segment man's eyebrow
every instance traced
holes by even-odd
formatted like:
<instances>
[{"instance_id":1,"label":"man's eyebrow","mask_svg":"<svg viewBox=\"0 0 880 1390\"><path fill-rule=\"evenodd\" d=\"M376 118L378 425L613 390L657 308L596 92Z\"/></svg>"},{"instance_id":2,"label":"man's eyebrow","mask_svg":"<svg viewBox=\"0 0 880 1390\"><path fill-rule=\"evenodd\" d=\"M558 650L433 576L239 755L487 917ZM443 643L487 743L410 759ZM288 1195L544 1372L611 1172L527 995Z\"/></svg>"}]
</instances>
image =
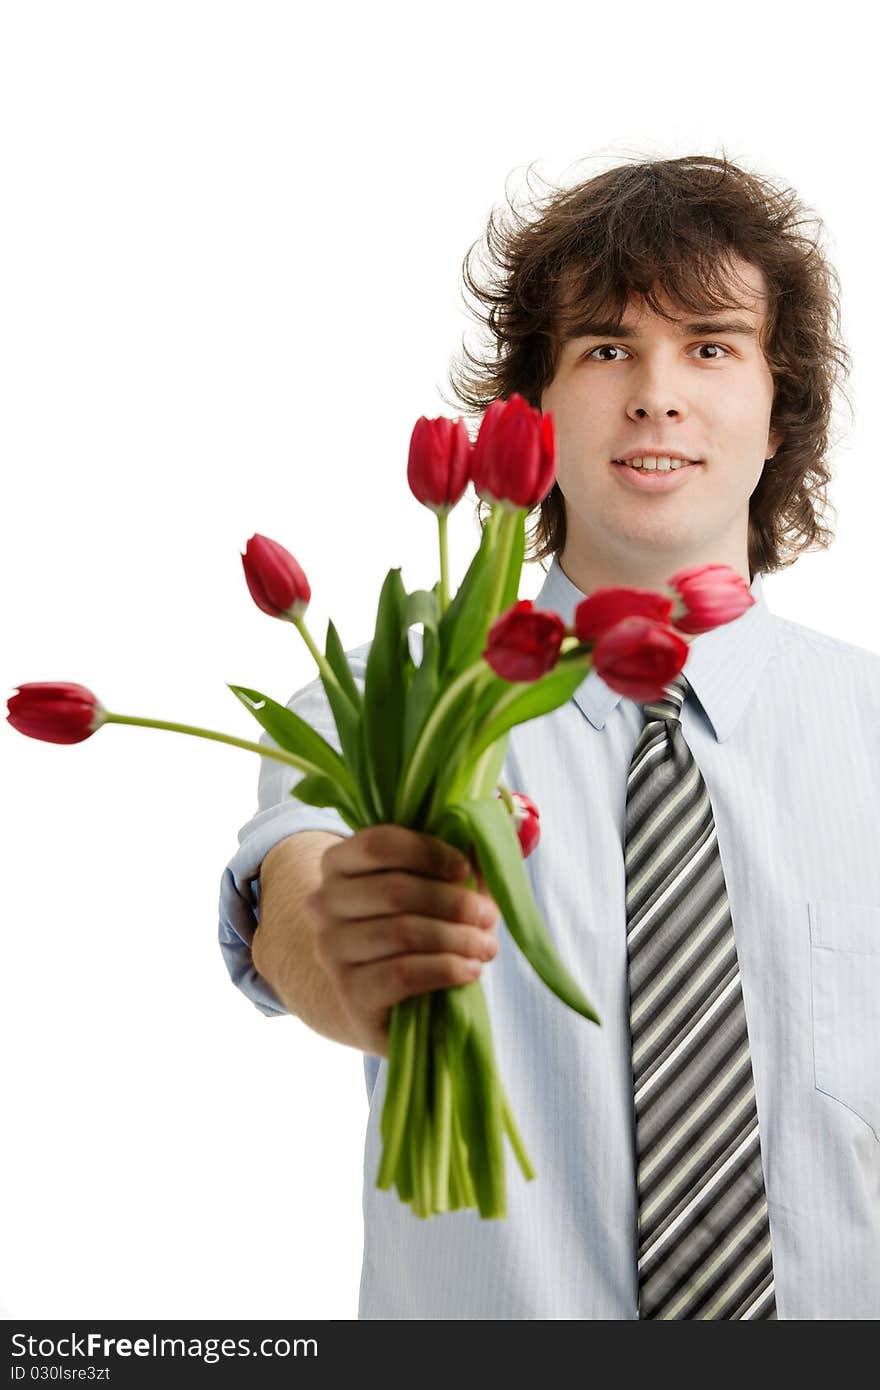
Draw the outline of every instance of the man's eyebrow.
<instances>
[{"instance_id":1,"label":"man's eyebrow","mask_svg":"<svg viewBox=\"0 0 880 1390\"><path fill-rule=\"evenodd\" d=\"M755 337L757 333L756 327L748 322L737 319L715 319L687 323L677 325L680 336L712 334L736 334ZM566 335L565 341L584 337L612 337L623 339L636 340L639 336L631 325L615 320L590 321L577 325Z\"/></svg>"}]
</instances>

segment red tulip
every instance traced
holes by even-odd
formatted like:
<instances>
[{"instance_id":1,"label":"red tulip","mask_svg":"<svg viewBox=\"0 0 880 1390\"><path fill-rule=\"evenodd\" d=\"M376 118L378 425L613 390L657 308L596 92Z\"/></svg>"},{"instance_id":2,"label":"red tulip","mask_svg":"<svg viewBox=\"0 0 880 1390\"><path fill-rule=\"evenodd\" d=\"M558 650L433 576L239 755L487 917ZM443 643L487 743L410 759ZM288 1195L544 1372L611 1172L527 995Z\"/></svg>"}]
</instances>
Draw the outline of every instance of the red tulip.
<instances>
[{"instance_id":1,"label":"red tulip","mask_svg":"<svg viewBox=\"0 0 880 1390\"><path fill-rule=\"evenodd\" d=\"M30 682L20 686L8 702L8 722L21 733L33 738L59 744L71 744L83 741L96 731L104 721L104 711L96 696L82 685L65 682Z\"/></svg>"},{"instance_id":2,"label":"red tulip","mask_svg":"<svg viewBox=\"0 0 880 1390\"><path fill-rule=\"evenodd\" d=\"M439 513L448 511L458 503L468 484L470 472L471 443L464 421L460 419L453 421L444 417L429 419L423 416L419 418L413 430L410 443L407 476L410 488L419 502Z\"/></svg>"},{"instance_id":3,"label":"red tulip","mask_svg":"<svg viewBox=\"0 0 880 1390\"><path fill-rule=\"evenodd\" d=\"M310 587L302 568L291 554L278 543L262 535L256 534L248 540L242 560L247 586L257 606L264 612L274 617L291 618L301 617L307 609L311 595Z\"/></svg>"},{"instance_id":4,"label":"red tulip","mask_svg":"<svg viewBox=\"0 0 880 1390\"><path fill-rule=\"evenodd\" d=\"M489 629L486 647L482 654L489 666L503 679L514 682L535 681L555 666L566 630L561 617L554 612L534 610L533 600L521 600L499 616Z\"/></svg>"},{"instance_id":5,"label":"red tulip","mask_svg":"<svg viewBox=\"0 0 880 1390\"><path fill-rule=\"evenodd\" d=\"M487 501L505 501L517 508L531 509L539 504L552 488L555 480L555 442L552 416L530 406L523 396L514 392L509 399L493 401L484 414L474 446L471 461L471 475L476 493Z\"/></svg>"},{"instance_id":6,"label":"red tulip","mask_svg":"<svg viewBox=\"0 0 880 1390\"><path fill-rule=\"evenodd\" d=\"M511 796L514 803L514 824L522 851L523 858L527 857L538 845L540 838L540 814L536 802L521 792L512 792Z\"/></svg>"},{"instance_id":7,"label":"red tulip","mask_svg":"<svg viewBox=\"0 0 880 1390\"><path fill-rule=\"evenodd\" d=\"M626 617L643 616L664 623L668 622L672 608L672 599L654 590L611 586L595 590L578 604L574 616L574 629L580 642L596 642L607 629Z\"/></svg>"},{"instance_id":8,"label":"red tulip","mask_svg":"<svg viewBox=\"0 0 880 1390\"><path fill-rule=\"evenodd\" d=\"M688 643L672 627L644 616L629 616L605 631L593 649L592 666L609 687L639 702L653 701L661 697L665 687L684 667L688 652Z\"/></svg>"},{"instance_id":9,"label":"red tulip","mask_svg":"<svg viewBox=\"0 0 880 1390\"><path fill-rule=\"evenodd\" d=\"M675 628L689 634L698 634L734 620L754 604L755 600L743 576L731 567L723 564L705 564L681 569L669 578L668 583L677 591L688 612L673 619Z\"/></svg>"}]
</instances>

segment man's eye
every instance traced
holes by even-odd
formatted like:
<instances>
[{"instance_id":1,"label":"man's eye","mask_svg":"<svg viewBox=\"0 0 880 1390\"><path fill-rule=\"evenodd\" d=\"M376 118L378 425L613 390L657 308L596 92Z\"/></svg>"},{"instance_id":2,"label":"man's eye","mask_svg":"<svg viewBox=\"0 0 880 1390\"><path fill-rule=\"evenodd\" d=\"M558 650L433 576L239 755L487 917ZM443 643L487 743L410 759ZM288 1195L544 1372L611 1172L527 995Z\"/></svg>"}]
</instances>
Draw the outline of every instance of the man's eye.
<instances>
[{"instance_id":1,"label":"man's eye","mask_svg":"<svg viewBox=\"0 0 880 1390\"><path fill-rule=\"evenodd\" d=\"M716 343L702 343L697 345L700 348L711 348L720 349L725 355L729 355L729 350L723 345ZM713 357L711 360L719 360Z\"/></svg>"},{"instance_id":2,"label":"man's eye","mask_svg":"<svg viewBox=\"0 0 880 1390\"><path fill-rule=\"evenodd\" d=\"M605 344L597 347L587 353L587 358L592 358L594 354L603 351L627 352L627 350L619 345ZM729 350L725 346L718 343L701 343L695 346L700 349L709 348L718 349L726 355L729 355ZM720 360L716 355L708 359L702 359L711 361ZM609 361L619 360L606 358L600 360Z\"/></svg>"},{"instance_id":3,"label":"man's eye","mask_svg":"<svg viewBox=\"0 0 880 1390\"><path fill-rule=\"evenodd\" d=\"M596 353L600 351L627 351L618 345L601 345L587 353L587 357L590 358ZM610 359L601 359L605 361Z\"/></svg>"}]
</instances>

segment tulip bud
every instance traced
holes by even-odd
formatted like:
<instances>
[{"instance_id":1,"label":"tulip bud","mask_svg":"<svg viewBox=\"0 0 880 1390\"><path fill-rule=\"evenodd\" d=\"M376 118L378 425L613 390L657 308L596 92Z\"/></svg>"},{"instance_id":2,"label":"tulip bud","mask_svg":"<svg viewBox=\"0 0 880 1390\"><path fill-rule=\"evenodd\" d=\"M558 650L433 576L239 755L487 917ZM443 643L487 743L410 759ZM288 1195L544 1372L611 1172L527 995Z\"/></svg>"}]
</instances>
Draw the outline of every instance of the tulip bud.
<instances>
[{"instance_id":1,"label":"tulip bud","mask_svg":"<svg viewBox=\"0 0 880 1390\"><path fill-rule=\"evenodd\" d=\"M574 615L574 630L580 642L587 643L596 642L606 630L626 617L635 616L645 616L664 623L668 622L672 608L672 600L669 596L647 589L610 586L595 590L577 605Z\"/></svg>"},{"instance_id":2,"label":"tulip bud","mask_svg":"<svg viewBox=\"0 0 880 1390\"><path fill-rule=\"evenodd\" d=\"M538 505L549 492L555 482L555 442L552 416L530 406L522 395L514 392L509 399L493 401L484 414L474 446L471 462L471 477L476 492L483 499L492 502L507 502L512 508L530 510Z\"/></svg>"},{"instance_id":3,"label":"tulip bud","mask_svg":"<svg viewBox=\"0 0 880 1390\"><path fill-rule=\"evenodd\" d=\"M686 610L673 618L674 626L684 633L698 634L734 620L754 604L755 600L743 576L732 567L722 564L705 564L681 569L669 578L668 582L679 594Z\"/></svg>"},{"instance_id":4,"label":"tulip bud","mask_svg":"<svg viewBox=\"0 0 880 1390\"><path fill-rule=\"evenodd\" d=\"M526 682L538 679L555 666L566 631L565 624L558 614L547 611L534 610L533 600L521 600L499 616L489 629L486 647L481 655L497 675L510 682Z\"/></svg>"},{"instance_id":5,"label":"tulip bud","mask_svg":"<svg viewBox=\"0 0 880 1390\"><path fill-rule=\"evenodd\" d=\"M684 667L688 652L688 643L672 627L644 616L631 616L623 619L603 633L593 649L592 667L610 688L639 702L653 701L661 697L665 687Z\"/></svg>"},{"instance_id":6,"label":"tulip bud","mask_svg":"<svg viewBox=\"0 0 880 1390\"><path fill-rule=\"evenodd\" d=\"M30 682L20 686L8 702L8 722L21 733L33 738L59 744L71 744L83 741L94 733L105 721L103 708L95 695L82 685L65 682Z\"/></svg>"},{"instance_id":7,"label":"tulip bud","mask_svg":"<svg viewBox=\"0 0 880 1390\"><path fill-rule=\"evenodd\" d=\"M540 814L536 802L521 792L512 792L511 797L514 803L514 823L524 859L538 846L540 838Z\"/></svg>"},{"instance_id":8,"label":"tulip bud","mask_svg":"<svg viewBox=\"0 0 880 1390\"><path fill-rule=\"evenodd\" d=\"M248 588L257 606L270 616L293 619L301 617L307 609L311 595L310 587L302 569L293 556L280 544L262 535L254 534L247 543L245 552L241 558Z\"/></svg>"},{"instance_id":9,"label":"tulip bud","mask_svg":"<svg viewBox=\"0 0 880 1390\"><path fill-rule=\"evenodd\" d=\"M419 418L413 430L410 443L407 476L410 488L417 500L437 513L447 512L458 503L468 484L470 471L471 443L463 419L453 421L444 417L429 419L423 416Z\"/></svg>"}]
</instances>

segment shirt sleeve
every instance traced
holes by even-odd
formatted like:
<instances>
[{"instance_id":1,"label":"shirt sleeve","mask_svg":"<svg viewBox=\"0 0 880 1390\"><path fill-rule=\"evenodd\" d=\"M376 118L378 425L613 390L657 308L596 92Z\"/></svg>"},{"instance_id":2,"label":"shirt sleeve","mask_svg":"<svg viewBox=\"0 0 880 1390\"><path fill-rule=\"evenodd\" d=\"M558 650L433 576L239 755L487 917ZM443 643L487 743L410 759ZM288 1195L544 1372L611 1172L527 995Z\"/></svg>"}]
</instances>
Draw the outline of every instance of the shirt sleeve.
<instances>
[{"instance_id":1,"label":"shirt sleeve","mask_svg":"<svg viewBox=\"0 0 880 1390\"><path fill-rule=\"evenodd\" d=\"M259 877L262 861L272 847L291 834L307 830L325 830L345 837L353 832L335 808L313 807L297 800L289 794L303 774L299 770L272 759L261 759L258 783L258 807L254 815L238 832L239 847L222 874L219 905L219 945L231 980L264 1015L271 1017L289 1012L253 964L252 943L259 920ZM340 743L332 712L319 677L295 693L287 705L341 753ZM367 658L371 641L345 653L357 686L363 691ZM278 747L265 731L258 740L261 745Z\"/></svg>"}]
</instances>

